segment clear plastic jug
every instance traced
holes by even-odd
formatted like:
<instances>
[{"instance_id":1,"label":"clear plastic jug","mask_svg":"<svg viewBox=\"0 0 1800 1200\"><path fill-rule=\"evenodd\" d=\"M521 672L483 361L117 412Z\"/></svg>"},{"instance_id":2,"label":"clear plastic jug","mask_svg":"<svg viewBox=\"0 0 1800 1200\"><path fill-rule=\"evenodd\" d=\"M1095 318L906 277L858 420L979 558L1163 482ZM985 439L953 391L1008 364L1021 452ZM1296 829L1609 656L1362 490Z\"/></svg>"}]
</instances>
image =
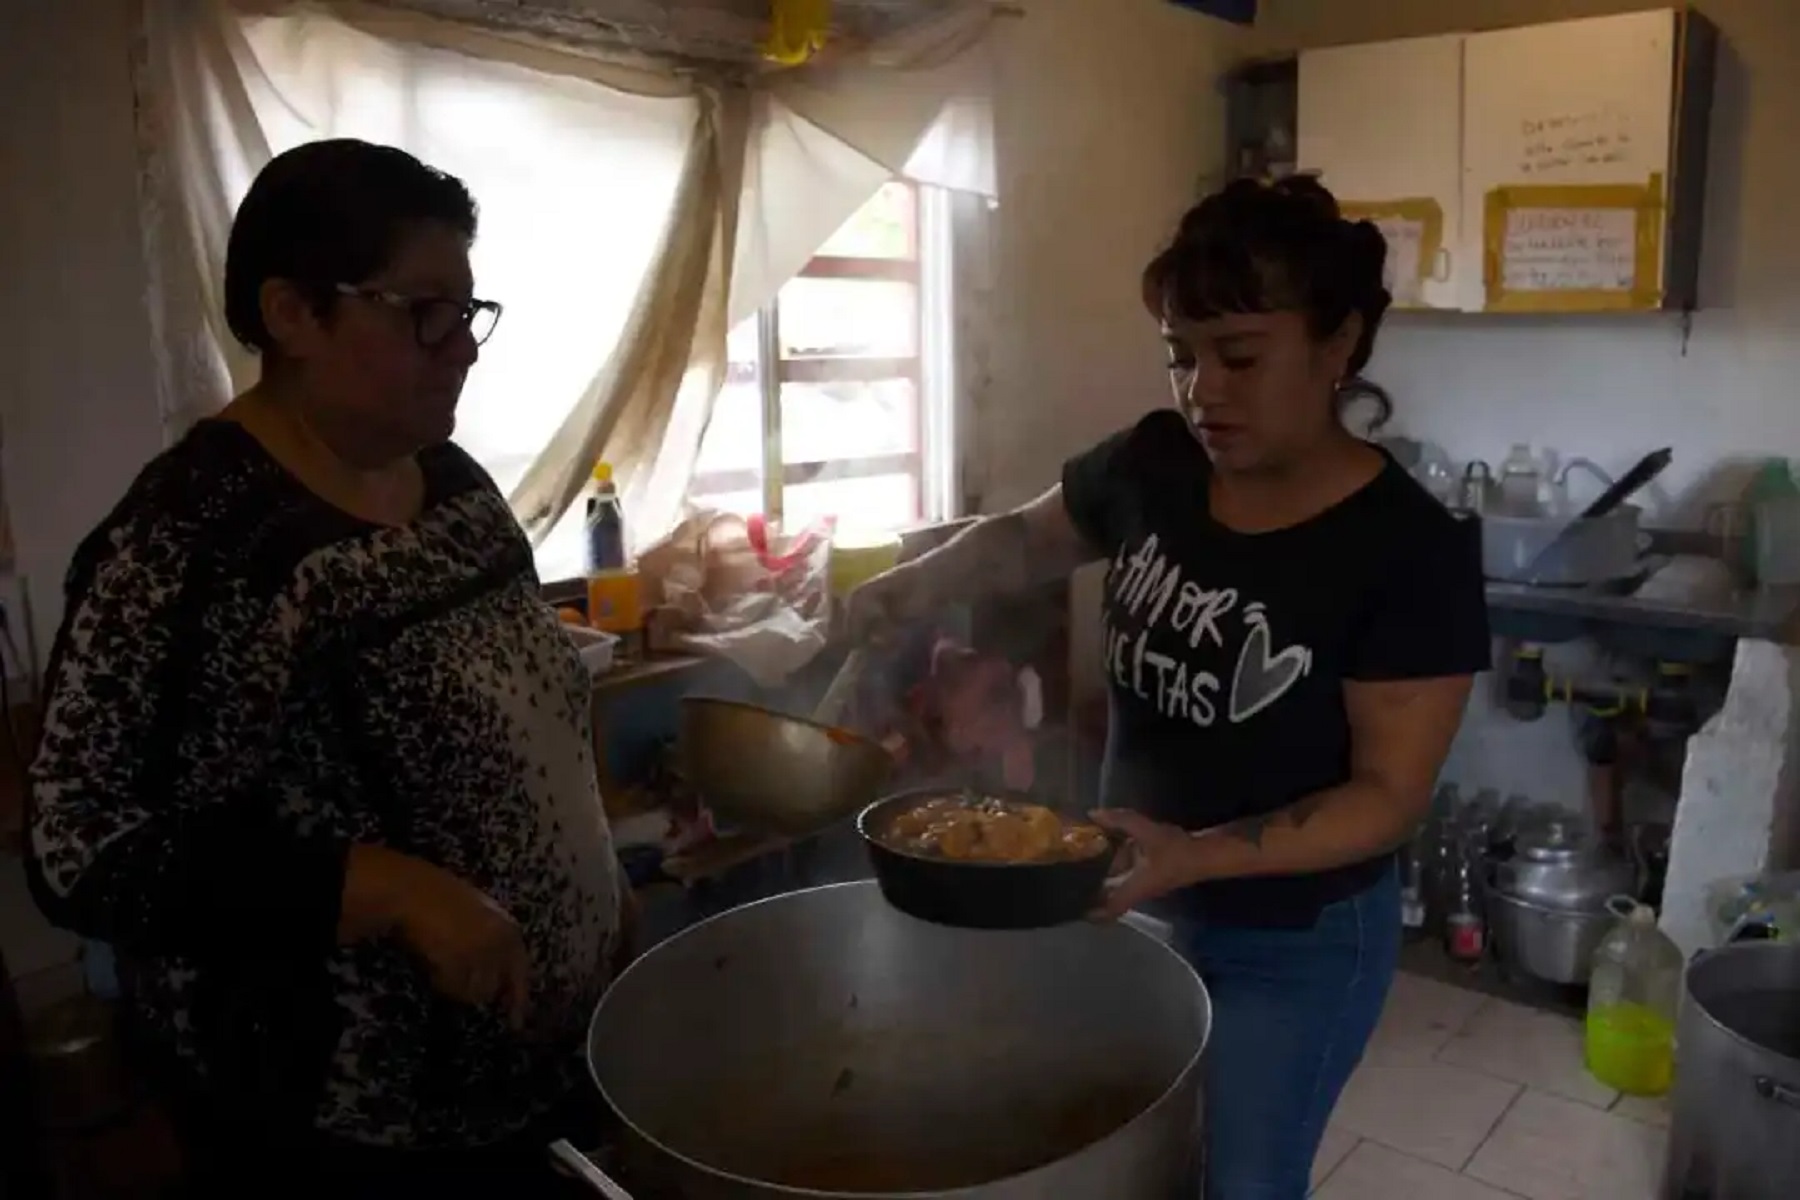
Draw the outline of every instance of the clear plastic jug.
<instances>
[{"instance_id":1,"label":"clear plastic jug","mask_svg":"<svg viewBox=\"0 0 1800 1200\"><path fill-rule=\"evenodd\" d=\"M1505 515L1520 517L1540 515L1540 486L1543 481L1543 472L1539 461L1528 444L1514 444L1500 468L1499 493L1500 506Z\"/></svg>"},{"instance_id":2,"label":"clear plastic jug","mask_svg":"<svg viewBox=\"0 0 1800 1200\"><path fill-rule=\"evenodd\" d=\"M1657 928L1655 910L1622 897L1611 902L1608 907L1622 918L1597 948L1594 956L1585 1031L1585 1062L1590 1073L1607 1086L1630 1095L1659 1097L1669 1090L1673 1075L1675 1030L1685 961L1678 947Z\"/></svg>"}]
</instances>

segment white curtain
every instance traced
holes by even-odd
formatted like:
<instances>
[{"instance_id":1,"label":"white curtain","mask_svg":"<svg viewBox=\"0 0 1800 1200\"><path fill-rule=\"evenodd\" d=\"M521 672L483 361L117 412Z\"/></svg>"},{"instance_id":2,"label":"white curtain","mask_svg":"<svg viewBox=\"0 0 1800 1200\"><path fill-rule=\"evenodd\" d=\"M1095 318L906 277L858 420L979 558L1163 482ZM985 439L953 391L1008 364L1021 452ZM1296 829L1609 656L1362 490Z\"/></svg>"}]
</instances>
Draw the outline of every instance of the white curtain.
<instances>
[{"instance_id":1,"label":"white curtain","mask_svg":"<svg viewBox=\"0 0 1800 1200\"><path fill-rule=\"evenodd\" d=\"M985 0L968 0L929 25L838 60L740 83L624 70L373 5L229 5L223 0L144 0L144 36L137 59L152 307L164 353L161 398L172 436L250 381L255 366L224 330L219 293L231 212L267 157L304 141L344 135L397 145L464 179L482 207L474 260L478 292L507 306L464 395L457 438L489 468L535 539L549 538L600 456L616 464L637 541L658 535L678 518L724 363L726 330L764 303L889 176L906 172L923 183L993 194Z\"/></svg>"}]
</instances>

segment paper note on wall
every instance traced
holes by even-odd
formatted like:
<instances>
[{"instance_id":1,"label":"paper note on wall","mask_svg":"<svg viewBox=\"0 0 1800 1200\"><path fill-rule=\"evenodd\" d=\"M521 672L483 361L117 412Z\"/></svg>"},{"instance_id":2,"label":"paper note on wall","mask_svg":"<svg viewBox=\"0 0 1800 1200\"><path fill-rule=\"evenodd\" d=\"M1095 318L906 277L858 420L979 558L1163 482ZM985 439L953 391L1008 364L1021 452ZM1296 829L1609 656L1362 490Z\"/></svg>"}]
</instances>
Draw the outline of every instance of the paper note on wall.
<instances>
[{"instance_id":1,"label":"paper note on wall","mask_svg":"<svg viewBox=\"0 0 1800 1200\"><path fill-rule=\"evenodd\" d=\"M1384 284L1398 307L1420 307L1424 305L1424 283L1436 276L1443 238L1443 216L1441 206L1429 197L1378 202L1345 202L1340 205L1346 219L1370 221L1379 229L1387 244L1384 272Z\"/></svg>"},{"instance_id":2,"label":"paper note on wall","mask_svg":"<svg viewBox=\"0 0 1800 1200\"><path fill-rule=\"evenodd\" d=\"M1489 311L1538 312L1637 311L1654 309L1661 304L1662 235L1665 218L1662 176L1653 174L1644 185L1551 185L1500 187L1488 193L1483 233L1483 277Z\"/></svg>"},{"instance_id":3,"label":"paper note on wall","mask_svg":"<svg viewBox=\"0 0 1800 1200\"><path fill-rule=\"evenodd\" d=\"M1502 286L1510 292L1579 291L1629 292L1636 289L1638 211L1627 209L1578 209L1530 208L1508 211L1501 255Z\"/></svg>"},{"instance_id":4,"label":"paper note on wall","mask_svg":"<svg viewBox=\"0 0 1800 1200\"><path fill-rule=\"evenodd\" d=\"M1387 255L1384 268L1384 283L1397 305L1408 306L1421 303L1423 250L1425 233L1424 222L1393 216L1374 220L1387 242Z\"/></svg>"}]
</instances>

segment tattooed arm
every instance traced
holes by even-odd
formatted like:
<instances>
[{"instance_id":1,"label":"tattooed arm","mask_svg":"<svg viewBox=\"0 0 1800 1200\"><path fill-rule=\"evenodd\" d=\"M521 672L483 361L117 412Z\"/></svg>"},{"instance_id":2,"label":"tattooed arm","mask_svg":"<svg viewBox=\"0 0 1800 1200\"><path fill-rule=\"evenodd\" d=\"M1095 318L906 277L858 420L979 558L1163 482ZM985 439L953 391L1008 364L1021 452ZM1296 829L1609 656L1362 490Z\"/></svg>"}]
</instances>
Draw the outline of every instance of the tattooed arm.
<instances>
[{"instance_id":1,"label":"tattooed arm","mask_svg":"<svg viewBox=\"0 0 1800 1200\"><path fill-rule=\"evenodd\" d=\"M1272 814L1232 822L1196 840L1196 867L1204 878L1309 873L1365 860L1398 848L1410 838L1428 811L1431 791L1459 725L1473 681L1468 676L1344 685L1352 740L1352 773L1346 784L1313 794Z\"/></svg>"},{"instance_id":2,"label":"tattooed arm","mask_svg":"<svg viewBox=\"0 0 1800 1200\"><path fill-rule=\"evenodd\" d=\"M1066 507L1060 483L1028 503L1009 512L980 519L937 548L923 553L912 561L947 591L993 594L1019 591L1063 576L1101 555L1078 531Z\"/></svg>"},{"instance_id":3,"label":"tattooed arm","mask_svg":"<svg viewBox=\"0 0 1800 1200\"><path fill-rule=\"evenodd\" d=\"M1403 845L1427 813L1432 787L1460 722L1473 679L1468 675L1381 682L1346 682L1345 691L1352 741L1352 771L1346 783L1311 794L1281 810L1191 834L1121 809L1094 814L1097 821L1130 835L1142 853L1142 863L1109 900L1108 910L1118 914L1159 895L1204 881L1242 877L1308 874L1373 858Z\"/></svg>"},{"instance_id":4,"label":"tattooed arm","mask_svg":"<svg viewBox=\"0 0 1800 1200\"><path fill-rule=\"evenodd\" d=\"M860 638L887 626L920 619L945 606L990 596L1018 592L1066 575L1103 555L1078 529L1065 503L1062 485L1057 485L1032 501L1005 514L980 519L947 542L870 581L855 592L850 599L850 629Z\"/></svg>"},{"instance_id":5,"label":"tattooed arm","mask_svg":"<svg viewBox=\"0 0 1800 1200\"><path fill-rule=\"evenodd\" d=\"M1194 880L1310 873L1359 862L1393 850L1410 838L1428 811L1431 791L1462 717L1473 679L1464 675L1434 679L1344 684L1352 740L1351 777L1344 784L1315 793L1270 814L1237 820L1192 838Z\"/></svg>"}]
</instances>

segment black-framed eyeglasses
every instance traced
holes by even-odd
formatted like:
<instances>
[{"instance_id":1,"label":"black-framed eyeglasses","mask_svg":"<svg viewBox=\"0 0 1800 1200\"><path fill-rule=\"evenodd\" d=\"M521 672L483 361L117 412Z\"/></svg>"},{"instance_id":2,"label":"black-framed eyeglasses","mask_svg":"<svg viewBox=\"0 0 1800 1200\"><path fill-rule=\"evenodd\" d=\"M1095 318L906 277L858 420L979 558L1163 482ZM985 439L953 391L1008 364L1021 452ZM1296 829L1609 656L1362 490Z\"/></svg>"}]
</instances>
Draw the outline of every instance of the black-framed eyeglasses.
<instances>
[{"instance_id":1,"label":"black-framed eyeglasses","mask_svg":"<svg viewBox=\"0 0 1800 1200\"><path fill-rule=\"evenodd\" d=\"M339 283L335 289L341 295L368 300L407 313L411 318L417 343L423 348L434 349L462 330L468 330L479 347L493 334L503 310L501 303L476 299L464 300L441 297L412 297L383 289Z\"/></svg>"}]
</instances>

